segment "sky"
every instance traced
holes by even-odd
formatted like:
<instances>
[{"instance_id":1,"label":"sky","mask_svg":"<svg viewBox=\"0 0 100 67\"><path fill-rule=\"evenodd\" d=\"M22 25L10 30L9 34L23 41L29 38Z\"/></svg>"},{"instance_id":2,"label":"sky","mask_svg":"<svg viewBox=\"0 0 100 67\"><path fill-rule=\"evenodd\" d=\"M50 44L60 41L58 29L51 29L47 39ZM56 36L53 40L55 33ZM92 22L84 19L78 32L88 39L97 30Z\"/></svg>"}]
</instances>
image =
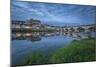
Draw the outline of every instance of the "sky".
<instances>
[{"instance_id":1,"label":"sky","mask_svg":"<svg viewBox=\"0 0 100 67\"><path fill-rule=\"evenodd\" d=\"M95 24L96 22L96 17L95 19L96 15L96 6L84 5L67 4L63 4L51 3L47 3L31 2L27 2L17 1L13 1L11 5L12 5L11 8L11 14L12 20L25 20L34 19L42 21L40 22L42 23L55 25L59 25L72 24Z\"/></svg>"}]
</instances>

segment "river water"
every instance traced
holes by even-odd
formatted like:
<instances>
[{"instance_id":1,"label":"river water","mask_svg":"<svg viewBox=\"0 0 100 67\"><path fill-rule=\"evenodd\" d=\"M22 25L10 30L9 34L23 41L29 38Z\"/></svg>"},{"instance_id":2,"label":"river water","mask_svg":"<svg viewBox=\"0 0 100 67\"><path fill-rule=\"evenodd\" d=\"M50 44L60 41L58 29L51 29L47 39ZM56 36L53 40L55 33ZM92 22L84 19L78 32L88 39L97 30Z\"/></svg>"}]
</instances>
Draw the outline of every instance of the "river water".
<instances>
[{"instance_id":1,"label":"river water","mask_svg":"<svg viewBox=\"0 0 100 67\"><path fill-rule=\"evenodd\" d=\"M92 37L95 37L95 32L87 33L82 33L84 32L80 33L69 33L65 34L67 33L61 34L63 33L58 34L52 33L36 33L33 35L38 37L36 38L35 36L35 39L33 39L29 37L25 38L27 39L23 38L17 39L19 38L15 39L13 39L11 43L11 51L12 53L11 52L12 56L12 64L17 65L15 64L20 64L21 62L28 54L36 52L40 52L44 54L49 55L63 47L67 45L69 45L69 42L70 44L73 40L77 39L78 40L83 38L87 38L90 34Z\"/></svg>"}]
</instances>

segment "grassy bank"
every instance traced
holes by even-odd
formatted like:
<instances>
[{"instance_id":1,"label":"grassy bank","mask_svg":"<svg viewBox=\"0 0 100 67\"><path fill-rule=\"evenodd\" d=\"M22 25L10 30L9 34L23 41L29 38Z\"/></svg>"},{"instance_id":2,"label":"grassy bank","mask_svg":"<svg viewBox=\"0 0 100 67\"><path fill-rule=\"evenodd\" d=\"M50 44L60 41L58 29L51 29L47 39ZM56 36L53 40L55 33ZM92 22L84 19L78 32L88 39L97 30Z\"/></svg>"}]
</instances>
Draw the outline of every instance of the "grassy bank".
<instances>
[{"instance_id":1,"label":"grassy bank","mask_svg":"<svg viewBox=\"0 0 100 67\"><path fill-rule=\"evenodd\" d=\"M63 48L62 48L58 51L52 56L50 61L52 62L50 63L66 63L77 62L81 62L94 61L96 60L96 51L95 38L87 38L89 39L84 39L79 41L75 41L75 39L70 45Z\"/></svg>"},{"instance_id":2,"label":"grassy bank","mask_svg":"<svg viewBox=\"0 0 100 67\"><path fill-rule=\"evenodd\" d=\"M23 60L23 65L37 64L41 64L56 63L63 63L76 62L80 62L95 61L96 59L96 51L95 38L86 38L88 39L83 39L78 41L76 40L72 41L72 43L67 46L64 47L60 49L56 52L50 56L48 60L46 58L48 57L44 57L46 56L40 53L36 53L32 54L29 56L24 59L26 60Z\"/></svg>"},{"instance_id":3,"label":"grassy bank","mask_svg":"<svg viewBox=\"0 0 100 67\"><path fill-rule=\"evenodd\" d=\"M45 57L44 55L38 52L34 53L28 56L22 61L22 65L30 65L34 64L35 65L40 64L44 64L46 62Z\"/></svg>"}]
</instances>

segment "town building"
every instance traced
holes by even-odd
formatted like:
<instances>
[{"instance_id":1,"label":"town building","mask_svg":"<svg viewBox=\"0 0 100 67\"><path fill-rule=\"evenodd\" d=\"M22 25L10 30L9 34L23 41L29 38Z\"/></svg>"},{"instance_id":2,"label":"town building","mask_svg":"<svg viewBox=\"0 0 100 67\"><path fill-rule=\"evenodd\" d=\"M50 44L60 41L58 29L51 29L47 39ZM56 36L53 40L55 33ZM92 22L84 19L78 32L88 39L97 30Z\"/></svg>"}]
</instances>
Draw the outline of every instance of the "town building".
<instances>
[{"instance_id":1,"label":"town building","mask_svg":"<svg viewBox=\"0 0 100 67\"><path fill-rule=\"evenodd\" d=\"M12 21L12 23L11 28L14 29L40 29L41 25L41 22L39 20L35 20L31 19L31 20L26 21L28 22L24 21Z\"/></svg>"}]
</instances>

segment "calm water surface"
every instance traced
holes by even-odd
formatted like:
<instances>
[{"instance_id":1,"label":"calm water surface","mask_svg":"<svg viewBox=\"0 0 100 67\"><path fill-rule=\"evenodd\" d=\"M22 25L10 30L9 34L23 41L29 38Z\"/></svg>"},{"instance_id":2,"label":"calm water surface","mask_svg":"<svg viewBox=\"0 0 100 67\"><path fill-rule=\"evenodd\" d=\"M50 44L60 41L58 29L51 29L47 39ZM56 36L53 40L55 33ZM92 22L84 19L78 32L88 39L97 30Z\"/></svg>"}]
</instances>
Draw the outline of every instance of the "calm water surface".
<instances>
[{"instance_id":1,"label":"calm water surface","mask_svg":"<svg viewBox=\"0 0 100 67\"><path fill-rule=\"evenodd\" d=\"M26 57L28 54L36 52L40 52L46 55L49 55L61 48L67 45L73 41L75 39L82 38L81 36L83 36L83 38L85 37L89 34L80 33L82 34L74 34L60 35L53 36L41 37L41 40L36 41L26 40L12 40L12 46L11 44L12 52L12 61L13 63L11 64L20 64L24 57ZM95 32L92 33L90 34L95 36Z\"/></svg>"}]
</instances>

